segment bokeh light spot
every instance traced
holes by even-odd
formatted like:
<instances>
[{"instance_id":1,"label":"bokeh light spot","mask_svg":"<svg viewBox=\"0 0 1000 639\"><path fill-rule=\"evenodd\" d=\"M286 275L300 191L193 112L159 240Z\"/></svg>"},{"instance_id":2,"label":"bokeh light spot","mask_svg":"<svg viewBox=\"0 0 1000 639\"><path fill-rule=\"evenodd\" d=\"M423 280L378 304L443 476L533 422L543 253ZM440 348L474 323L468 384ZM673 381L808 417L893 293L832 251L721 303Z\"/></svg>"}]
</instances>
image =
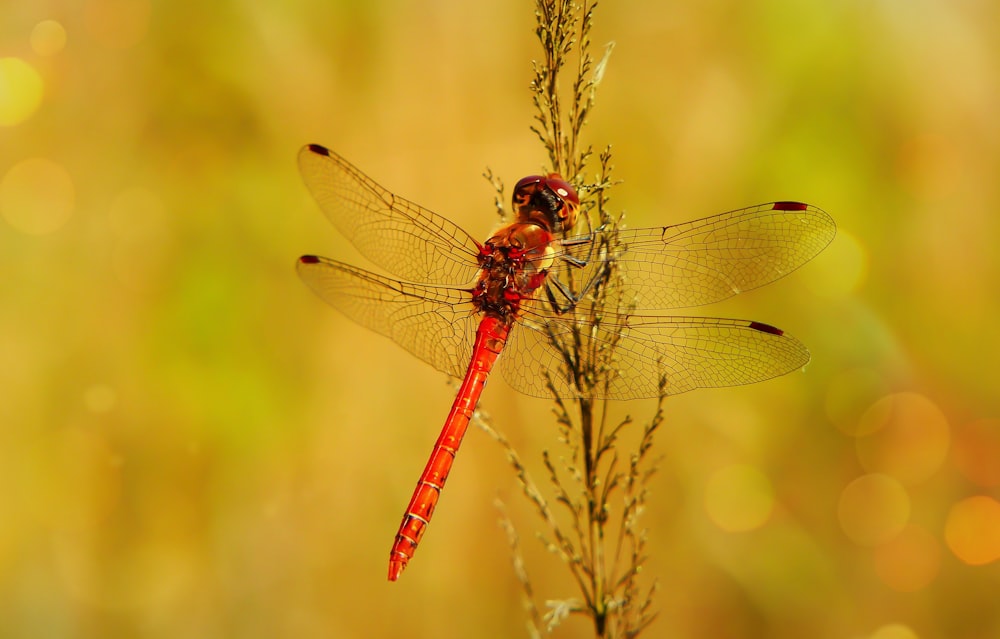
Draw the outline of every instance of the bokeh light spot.
<instances>
[{"instance_id":1,"label":"bokeh light spot","mask_svg":"<svg viewBox=\"0 0 1000 639\"><path fill-rule=\"evenodd\" d=\"M129 48L139 43L146 35L151 15L151 2L147 0L89 0L85 7L85 22L87 31L94 40L105 47L118 50Z\"/></svg>"},{"instance_id":2,"label":"bokeh light spot","mask_svg":"<svg viewBox=\"0 0 1000 639\"><path fill-rule=\"evenodd\" d=\"M12 126L21 123L33 114L37 109L41 102L43 91L43 83L41 77L33 67L18 57L0 58L0 126Z\"/></svg>"},{"instance_id":3,"label":"bokeh light spot","mask_svg":"<svg viewBox=\"0 0 1000 639\"><path fill-rule=\"evenodd\" d=\"M40 235L51 233L61 228L71 216L75 205L75 192L72 180L64 168L48 159L35 158L23 161L10 168L0 181L0 215L14 228L27 234Z\"/></svg>"},{"instance_id":4,"label":"bokeh light spot","mask_svg":"<svg viewBox=\"0 0 1000 639\"><path fill-rule=\"evenodd\" d=\"M30 34L30 44L32 48L38 55L46 57L54 55L60 52L65 47L67 35L64 27L58 22L54 20L47 20L37 23Z\"/></svg>"},{"instance_id":5,"label":"bokeh light spot","mask_svg":"<svg viewBox=\"0 0 1000 639\"><path fill-rule=\"evenodd\" d=\"M846 486L841 494L838 506L838 516L843 532L855 543L862 546L874 546L889 541L902 531L909 518L910 512L910 500L903 486L892 477L882 474L870 474L858 478Z\"/></svg>"},{"instance_id":6,"label":"bokeh light spot","mask_svg":"<svg viewBox=\"0 0 1000 639\"><path fill-rule=\"evenodd\" d=\"M949 512L945 526L945 541L953 553L962 561L971 565L984 565L1000 559L1000 503L988 496L974 496L956 503Z\"/></svg>"},{"instance_id":7,"label":"bokeh light spot","mask_svg":"<svg viewBox=\"0 0 1000 639\"><path fill-rule=\"evenodd\" d=\"M917 393L905 392L885 396L873 404L863 416L858 431L868 434L856 440L856 453L866 471L888 474L907 485L915 485L925 480L938 470L947 457L950 440L949 426L945 417L938 407L927 398Z\"/></svg>"},{"instance_id":8,"label":"bokeh light spot","mask_svg":"<svg viewBox=\"0 0 1000 639\"><path fill-rule=\"evenodd\" d=\"M165 204L157 194L145 188L133 188L122 192L113 201L109 210L109 223L116 240L112 254L114 272L122 283L135 290L144 290L153 282L167 261L170 236Z\"/></svg>"},{"instance_id":9,"label":"bokeh light spot","mask_svg":"<svg viewBox=\"0 0 1000 639\"><path fill-rule=\"evenodd\" d=\"M914 630L903 624L893 623L878 628L870 637L870 639L920 639Z\"/></svg>"},{"instance_id":10,"label":"bokeh light spot","mask_svg":"<svg viewBox=\"0 0 1000 639\"><path fill-rule=\"evenodd\" d=\"M955 463L961 473L971 481L982 487L989 488L1000 486L1000 419L980 419L972 422L955 431L953 450Z\"/></svg>"},{"instance_id":11,"label":"bokeh light spot","mask_svg":"<svg viewBox=\"0 0 1000 639\"><path fill-rule=\"evenodd\" d=\"M764 474L755 467L747 465L733 465L716 472L707 482L704 506L709 517L718 527L728 532L743 532L758 528L766 522L772 511L774 504L774 493L770 482Z\"/></svg>"},{"instance_id":12,"label":"bokeh light spot","mask_svg":"<svg viewBox=\"0 0 1000 639\"><path fill-rule=\"evenodd\" d=\"M857 368L844 371L832 379L827 389L825 401L825 411L828 418L839 430L851 436L869 434L858 430L864 426L874 426L874 424L866 424L860 419L876 398L882 397L886 392L886 386L880 375L874 370L867 368Z\"/></svg>"},{"instance_id":13,"label":"bokeh light spot","mask_svg":"<svg viewBox=\"0 0 1000 639\"><path fill-rule=\"evenodd\" d=\"M939 543L935 537L923 528L912 524L907 526L893 539L875 548L874 553L875 570L881 580L892 589L901 592L915 592L927 586L937 577L941 562L941 552Z\"/></svg>"},{"instance_id":14,"label":"bokeh light spot","mask_svg":"<svg viewBox=\"0 0 1000 639\"><path fill-rule=\"evenodd\" d=\"M893 403L888 399L892 396L886 395L869 405L860 416L858 423L853 430L853 434L858 437L870 435L877 432L882 429L885 425L891 421L892 415Z\"/></svg>"},{"instance_id":15,"label":"bokeh light spot","mask_svg":"<svg viewBox=\"0 0 1000 639\"><path fill-rule=\"evenodd\" d=\"M95 384L84 391L83 397L85 406L92 412L97 414L109 412L115 405L117 401L117 394L113 388L105 384Z\"/></svg>"}]
</instances>

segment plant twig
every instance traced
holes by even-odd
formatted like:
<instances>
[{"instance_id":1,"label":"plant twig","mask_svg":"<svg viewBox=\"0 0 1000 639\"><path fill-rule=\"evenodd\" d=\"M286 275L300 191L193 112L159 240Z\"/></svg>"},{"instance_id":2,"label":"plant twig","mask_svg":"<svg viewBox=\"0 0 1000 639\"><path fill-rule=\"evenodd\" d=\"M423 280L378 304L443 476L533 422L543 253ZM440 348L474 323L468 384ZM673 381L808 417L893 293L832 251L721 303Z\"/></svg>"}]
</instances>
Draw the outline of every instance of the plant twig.
<instances>
[{"instance_id":1,"label":"plant twig","mask_svg":"<svg viewBox=\"0 0 1000 639\"><path fill-rule=\"evenodd\" d=\"M639 522L647 497L647 483L657 465L649 456L654 434L663 419L662 404L666 380L661 380L661 401L653 418L644 427L636 450L625 452L622 436L633 424L631 418L609 423L607 401L617 368L615 349L629 309L622 296L620 279L614 260L597 261L589 270L566 265L548 277L557 277L575 302L569 310L572 330L560 335L550 332L549 339L558 352L562 367L548 372L562 454L543 451L542 460L555 511L507 439L483 419L474 418L504 449L522 490L544 524L543 542L568 568L577 587L576 596L546 600L545 631L551 631L572 613L589 616L596 637L636 637L656 617L651 605L655 584L643 590L639 582L645 559L646 534ZM617 229L622 217L610 214L608 193L614 184L609 146L596 155L597 169L593 182L586 179L586 166L595 159L592 147L581 143L581 132L595 104L597 87L603 77L612 47L608 45L596 64L590 53L595 1L536 0L536 33L543 51L543 59L533 62L531 92L536 113L532 130L546 149L552 170L573 184L581 198L581 219L588 229L599 228L602 232L592 234L595 254L618 255ZM514 526L504 510L503 523L512 552L515 571L527 598L535 595L522 562ZM533 602L528 608L532 637L541 630L538 608ZM560 76L571 69L568 94L561 94ZM573 398L564 397L556 388L573 388ZM488 172L488 178L500 194L503 186Z\"/></svg>"}]
</instances>

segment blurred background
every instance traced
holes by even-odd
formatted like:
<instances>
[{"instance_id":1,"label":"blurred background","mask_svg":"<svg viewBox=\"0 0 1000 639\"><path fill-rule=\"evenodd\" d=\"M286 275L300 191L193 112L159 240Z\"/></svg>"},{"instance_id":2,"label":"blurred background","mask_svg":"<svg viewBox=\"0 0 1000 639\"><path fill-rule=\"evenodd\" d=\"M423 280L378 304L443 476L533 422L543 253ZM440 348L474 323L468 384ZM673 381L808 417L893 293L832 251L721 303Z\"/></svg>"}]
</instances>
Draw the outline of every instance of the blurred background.
<instances>
[{"instance_id":1,"label":"blurred background","mask_svg":"<svg viewBox=\"0 0 1000 639\"><path fill-rule=\"evenodd\" d=\"M523 637L525 617L493 499L509 502L539 602L578 596L565 568L533 538L540 525L523 501L499 446L472 428L421 550L397 584L386 582L387 555L399 519L454 394L443 375L323 305L294 275L294 259L311 252L369 266L326 221L299 180L294 155L305 142L328 145L394 191L449 217L482 239L495 223L487 165L508 184L541 168L547 157L530 131L529 62L539 54L530 2L393 1L154 3L148 0L51 1L0 5L0 637L247 637ZM983 638L1000 636L1000 411L995 363L1000 359L1000 221L1000 5L983 0L900 0L647 2L621 0L598 7L595 45L617 41L585 140L613 147L618 186L612 204L632 226L664 225L770 200L797 199L828 210L840 226L836 241L814 261L776 284L699 312L775 323L806 342L814 358L804 372L750 387L697 392L669 399L655 451L662 459L644 517L649 530L647 583L659 582L652 637ZM522 397L497 380L481 403L541 478L540 451L559 451L550 402ZM615 403L613 413L648 421L655 402ZM571 618L555 634L586 637L587 624Z\"/></svg>"}]
</instances>

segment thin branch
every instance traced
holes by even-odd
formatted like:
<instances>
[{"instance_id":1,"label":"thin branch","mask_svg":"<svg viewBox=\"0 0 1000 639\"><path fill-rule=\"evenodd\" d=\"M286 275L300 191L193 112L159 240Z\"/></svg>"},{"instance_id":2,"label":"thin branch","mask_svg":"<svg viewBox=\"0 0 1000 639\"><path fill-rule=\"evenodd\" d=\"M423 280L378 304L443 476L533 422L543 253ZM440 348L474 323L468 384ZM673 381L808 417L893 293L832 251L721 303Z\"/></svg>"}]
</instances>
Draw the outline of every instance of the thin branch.
<instances>
[{"instance_id":1,"label":"thin branch","mask_svg":"<svg viewBox=\"0 0 1000 639\"><path fill-rule=\"evenodd\" d=\"M560 366L546 372L562 454L541 453L552 502L563 506L554 510L527 472L517 453L503 436L480 420L476 421L502 446L526 497L544 522L543 542L567 565L578 589L577 596L547 599L548 612L543 617L548 632L571 614L584 614L592 621L595 637L635 637L652 621L651 602L656 583L643 593L638 582L645 560L646 533L639 525L647 494L647 482L656 468L648 460L653 434L662 420L662 399L655 416L643 430L637 450L626 452L622 436L634 424L629 417L613 423L609 419L607 402L598 398L611 396L617 367L615 351L620 334L613 327L624 325L629 308L621 293L622 282L614 259L595 262L593 268L583 269L560 263L548 276L560 278L559 288L579 302L565 312L573 319L566 334L549 333L549 341L558 354ZM536 0L536 34L544 56L532 64L531 97L535 110L532 130L547 151L551 170L567 179L581 196L580 221L594 239L594 255L618 255L617 228L623 217L609 213L609 191L613 186L610 146L597 154L597 171L591 182L586 177L587 166L595 158L591 147L582 143L582 131L595 105L597 88L605 74L612 45L607 45L596 63L590 52L596 1ZM520 556L511 522L503 521L514 554ZM561 94L560 76L569 72L568 93ZM556 389L568 386L576 391L573 397L563 397ZM526 579L515 565L523 589L532 597ZM538 629L537 606L532 605L532 627ZM498 193L503 193L498 181L487 173Z\"/></svg>"}]
</instances>

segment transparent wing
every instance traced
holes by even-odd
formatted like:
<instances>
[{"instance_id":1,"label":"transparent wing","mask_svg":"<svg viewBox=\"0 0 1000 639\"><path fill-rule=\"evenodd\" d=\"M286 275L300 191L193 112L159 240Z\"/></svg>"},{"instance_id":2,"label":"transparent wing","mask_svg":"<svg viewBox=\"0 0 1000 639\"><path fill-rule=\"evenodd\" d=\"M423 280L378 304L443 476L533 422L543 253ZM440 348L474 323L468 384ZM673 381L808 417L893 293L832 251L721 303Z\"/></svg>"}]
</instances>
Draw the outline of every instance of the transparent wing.
<instances>
[{"instance_id":1,"label":"transparent wing","mask_svg":"<svg viewBox=\"0 0 1000 639\"><path fill-rule=\"evenodd\" d=\"M663 317L631 315L619 323L603 323L597 329L579 325L584 338L577 350L607 353L614 343L611 386L598 392L598 396L616 400L658 396L660 379L666 379L666 394L677 394L697 388L741 385L766 380L803 367L810 357L802 343L770 326L752 321L689 317ZM415 356L448 375L461 378L468 367L480 315L473 308L470 291L459 288L413 284L394 280L325 258L304 255L298 262L299 275L322 299L359 324L388 337ZM549 379L560 396L573 397L577 391L566 375L566 360L558 345L573 346L574 321L571 316L550 316L529 311L514 326L497 368L512 387L529 395L547 397Z\"/></svg>"},{"instance_id":2,"label":"transparent wing","mask_svg":"<svg viewBox=\"0 0 1000 639\"><path fill-rule=\"evenodd\" d=\"M423 361L451 376L461 378L468 367L479 319L471 303L471 293L457 288L400 282L346 264L315 256L304 256L297 262L297 270L302 280L323 300L360 325L386 336Z\"/></svg>"},{"instance_id":3,"label":"transparent wing","mask_svg":"<svg viewBox=\"0 0 1000 639\"><path fill-rule=\"evenodd\" d=\"M613 247L603 255L599 250L602 238L599 231L587 237L566 240L562 251L576 261L587 263L578 278L584 281L599 276L607 261L614 260L625 281L626 298L633 296L636 309L677 309L710 304L775 281L793 271L821 252L835 237L836 225L830 216L814 206L793 202L775 202L732 211L686 223L663 227L618 230L617 251ZM564 264L563 269L581 269Z\"/></svg>"},{"instance_id":4,"label":"transparent wing","mask_svg":"<svg viewBox=\"0 0 1000 639\"><path fill-rule=\"evenodd\" d=\"M299 152L299 165L305 183L326 216L336 227L366 258L395 276L407 280L449 285L464 285L474 280L478 270L479 245L469 234L445 218L393 194L373 181L341 157L320 145L307 145Z\"/></svg>"},{"instance_id":5,"label":"transparent wing","mask_svg":"<svg viewBox=\"0 0 1000 639\"><path fill-rule=\"evenodd\" d=\"M611 381L608 389L597 389L597 397L620 400L655 397L660 394L660 380L665 379L665 394L674 395L695 389L744 385L766 380L800 369L810 360L808 350L796 339L771 326L753 321L694 317L661 317L632 315L619 324L603 324L597 328L580 327L583 339L577 350L590 351L593 358L602 352L613 352ZM514 389L529 395L550 398L549 379L559 396L572 397L578 392L567 376L566 357L554 343L573 344L573 321L528 315L514 326L498 367L503 377Z\"/></svg>"}]
</instances>

